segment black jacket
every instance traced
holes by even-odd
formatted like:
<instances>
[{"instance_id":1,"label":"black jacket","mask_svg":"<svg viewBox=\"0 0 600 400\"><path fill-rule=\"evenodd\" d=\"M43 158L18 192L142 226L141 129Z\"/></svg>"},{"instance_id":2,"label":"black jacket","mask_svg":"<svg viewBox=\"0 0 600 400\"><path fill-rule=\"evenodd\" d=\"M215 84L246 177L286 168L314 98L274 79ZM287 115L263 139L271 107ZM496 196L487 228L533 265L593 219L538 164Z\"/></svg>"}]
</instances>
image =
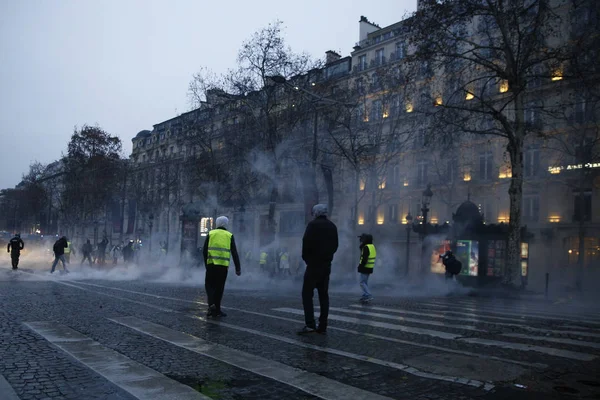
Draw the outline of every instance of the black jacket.
<instances>
[{"instance_id":1,"label":"black jacket","mask_svg":"<svg viewBox=\"0 0 600 400\"><path fill-rule=\"evenodd\" d=\"M20 251L23 250L24 246L24 241L20 238L15 236L10 240L8 244L7 249L8 252L12 252L14 254L20 254Z\"/></svg>"},{"instance_id":2,"label":"black jacket","mask_svg":"<svg viewBox=\"0 0 600 400\"><path fill-rule=\"evenodd\" d=\"M53 250L56 257L61 256L59 255L64 255L64 249L68 247L68 244L66 239L60 238L55 243L53 247Z\"/></svg>"},{"instance_id":3,"label":"black jacket","mask_svg":"<svg viewBox=\"0 0 600 400\"><path fill-rule=\"evenodd\" d=\"M239 258L233 234L231 240L231 245L230 249L232 258L236 269L236 271L241 271L241 267ZM203 253L204 264L207 265L208 253L209 235L207 235L205 241L202 251ZM225 228L219 227L218 229L226 230Z\"/></svg>"},{"instance_id":4,"label":"black jacket","mask_svg":"<svg viewBox=\"0 0 600 400\"><path fill-rule=\"evenodd\" d=\"M308 267L330 267L335 253L338 248L338 234L336 225L324 216L320 216L308 223L303 237L302 246L302 258Z\"/></svg>"}]
</instances>

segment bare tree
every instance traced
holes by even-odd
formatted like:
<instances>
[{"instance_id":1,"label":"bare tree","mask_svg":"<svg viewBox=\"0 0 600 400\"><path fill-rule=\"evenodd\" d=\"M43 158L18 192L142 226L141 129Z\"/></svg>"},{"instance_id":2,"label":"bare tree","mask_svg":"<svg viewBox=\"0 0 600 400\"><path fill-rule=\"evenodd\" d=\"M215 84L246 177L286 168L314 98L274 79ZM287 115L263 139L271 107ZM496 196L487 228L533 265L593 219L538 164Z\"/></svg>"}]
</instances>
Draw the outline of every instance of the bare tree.
<instances>
[{"instance_id":1,"label":"bare tree","mask_svg":"<svg viewBox=\"0 0 600 400\"><path fill-rule=\"evenodd\" d=\"M419 108L433 118L436 134L448 141L461 137L465 140L472 140L480 136L492 136L504 141L510 158L511 174L509 191L510 209L507 260L504 283L512 285L519 283L520 273L521 209L523 178L523 148L526 136L537 130L531 128L526 119L529 98L527 88L535 79L549 79L561 73L562 63L567 57L568 44L562 38L563 29L560 6L551 0L516 0L510 1L482 0L430 0L407 22L414 51L414 66L422 72L420 82L415 82L415 93L419 98Z\"/></svg>"}]
</instances>

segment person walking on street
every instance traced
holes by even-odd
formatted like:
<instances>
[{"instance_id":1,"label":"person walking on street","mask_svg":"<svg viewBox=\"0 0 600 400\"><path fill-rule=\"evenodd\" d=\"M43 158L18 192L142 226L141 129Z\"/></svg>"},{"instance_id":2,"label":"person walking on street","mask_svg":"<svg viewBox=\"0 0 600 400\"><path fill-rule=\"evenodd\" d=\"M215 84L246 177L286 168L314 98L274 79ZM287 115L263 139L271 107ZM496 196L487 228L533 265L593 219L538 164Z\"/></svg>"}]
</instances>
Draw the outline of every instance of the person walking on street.
<instances>
[{"instance_id":1,"label":"person walking on street","mask_svg":"<svg viewBox=\"0 0 600 400\"><path fill-rule=\"evenodd\" d=\"M291 276L290 266L289 259L289 254L286 249L283 249L280 254L279 263L279 272L280 276Z\"/></svg>"},{"instance_id":2,"label":"person walking on street","mask_svg":"<svg viewBox=\"0 0 600 400\"><path fill-rule=\"evenodd\" d=\"M105 236L102 241L98 244L98 262L101 266L105 264L106 254L106 249L109 242L107 238Z\"/></svg>"},{"instance_id":3,"label":"person walking on street","mask_svg":"<svg viewBox=\"0 0 600 400\"><path fill-rule=\"evenodd\" d=\"M445 267L445 278L448 282L448 280L452 280L452 281L456 280L455 276L459 274L462 268L462 263L458 260L456 258L450 250L447 250L444 254L439 256L442 260L443 264Z\"/></svg>"},{"instance_id":4,"label":"person walking on street","mask_svg":"<svg viewBox=\"0 0 600 400\"><path fill-rule=\"evenodd\" d=\"M24 248L24 243L18 232L9 242L7 246L7 252L11 254L11 261L13 270L17 270L18 268L20 253Z\"/></svg>"},{"instance_id":5,"label":"person walking on street","mask_svg":"<svg viewBox=\"0 0 600 400\"><path fill-rule=\"evenodd\" d=\"M81 265L85 264L86 258L89 262L90 266L92 265L92 260L91 256L92 256L93 247L89 239L87 241L82 247L83 259L82 257Z\"/></svg>"},{"instance_id":6,"label":"person walking on street","mask_svg":"<svg viewBox=\"0 0 600 400\"><path fill-rule=\"evenodd\" d=\"M327 218L327 206L323 204L318 204L313 207L312 213L314 218L307 226L302 241L302 258L306 264L302 293L302 298L305 320L305 327L297 333L304 334L315 332L326 334L329 306L328 289L332 263L334 255L338 248L338 234L336 225ZM314 289L317 289L319 298L320 308L319 324L317 328L315 321L313 300Z\"/></svg>"},{"instance_id":7,"label":"person walking on street","mask_svg":"<svg viewBox=\"0 0 600 400\"><path fill-rule=\"evenodd\" d=\"M76 253L74 247L73 247L71 242L67 240L67 246L64 250L64 257L67 264L70 264L70 260L71 252L74 256Z\"/></svg>"},{"instance_id":8,"label":"person walking on street","mask_svg":"<svg viewBox=\"0 0 600 400\"><path fill-rule=\"evenodd\" d=\"M231 257L233 259L237 276L241 276L241 269L240 262L233 234L227 231L228 218L224 216L219 216L216 220L216 229L209 231L203 247L203 258L206 266L205 285L205 289L207 294L209 307L207 314L208 317L225 317L226 315L221 309L222 298Z\"/></svg>"},{"instance_id":9,"label":"person walking on street","mask_svg":"<svg viewBox=\"0 0 600 400\"><path fill-rule=\"evenodd\" d=\"M364 233L359 236L361 253L360 262L358 268L358 272L360 275L360 286L363 292L362 296L359 300L363 303L369 303L373 298L368 287L368 282L369 276L373 273L376 257L376 250L373 244L373 236L370 234Z\"/></svg>"},{"instance_id":10,"label":"person walking on street","mask_svg":"<svg viewBox=\"0 0 600 400\"><path fill-rule=\"evenodd\" d=\"M128 244L122 250L124 262L125 264L130 263L133 261L134 255L134 251L133 247L134 241L130 240Z\"/></svg>"},{"instance_id":11,"label":"person walking on street","mask_svg":"<svg viewBox=\"0 0 600 400\"><path fill-rule=\"evenodd\" d=\"M53 249L55 257L53 264L52 263L51 273L53 273L59 261L61 261L63 266L64 271L68 273L69 271L67 270L65 256L65 250L68 246L67 237L63 236L54 243Z\"/></svg>"},{"instance_id":12,"label":"person walking on street","mask_svg":"<svg viewBox=\"0 0 600 400\"><path fill-rule=\"evenodd\" d=\"M259 264L261 272L266 273L267 271L268 257L268 253L264 250L262 250L260 254Z\"/></svg>"}]
</instances>

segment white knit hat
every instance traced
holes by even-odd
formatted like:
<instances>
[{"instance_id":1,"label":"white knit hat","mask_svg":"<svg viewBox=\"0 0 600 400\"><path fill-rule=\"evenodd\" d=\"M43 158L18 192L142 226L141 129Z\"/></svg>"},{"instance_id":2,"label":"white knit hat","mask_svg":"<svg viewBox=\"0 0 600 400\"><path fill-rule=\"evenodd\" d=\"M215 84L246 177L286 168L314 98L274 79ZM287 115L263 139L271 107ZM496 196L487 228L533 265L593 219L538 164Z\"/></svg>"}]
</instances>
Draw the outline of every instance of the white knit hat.
<instances>
[{"instance_id":1,"label":"white knit hat","mask_svg":"<svg viewBox=\"0 0 600 400\"><path fill-rule=\"evenodd\" d=\"M219 228L227 228L228 223L229 221L227 217L225 216L219 216L216 220L216 227Z\"/></svg>"}]
</instances>

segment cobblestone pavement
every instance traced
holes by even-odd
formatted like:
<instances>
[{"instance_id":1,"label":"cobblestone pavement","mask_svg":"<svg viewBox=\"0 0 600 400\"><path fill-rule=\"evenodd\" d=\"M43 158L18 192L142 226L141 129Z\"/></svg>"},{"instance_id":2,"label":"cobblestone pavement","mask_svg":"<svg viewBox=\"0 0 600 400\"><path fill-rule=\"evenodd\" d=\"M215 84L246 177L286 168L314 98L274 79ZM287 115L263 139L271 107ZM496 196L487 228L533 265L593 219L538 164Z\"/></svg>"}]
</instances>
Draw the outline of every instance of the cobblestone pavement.
<instances>
[{"instance_id":1,"label":"cobblestone pavement","mask_svg":"<svg viewBox=\"0 0 600 400\"><path fill-rule=\"evenodd\" d=\"M229 316L219 319L205 318L206 302L201 271L184 272L174 269L158 278L129 269L56 275L28 268L15 272L0 266L0 376L0 400L10 397L2 392L4 379L19 399L147 399L192 398L235 399L387 398L398 399L523 399L600 398L600 308L569 303L556 304L536 301L474 298L462 295L403 297L401 292L377 296L369 306L358 303L358 288L331 288L330 320L327 335L314 334L299 336L295 332L303 326L300 281L272 282L264 279L238 280L230 275L223 304Z\"/></svg>"}]
</instances>

